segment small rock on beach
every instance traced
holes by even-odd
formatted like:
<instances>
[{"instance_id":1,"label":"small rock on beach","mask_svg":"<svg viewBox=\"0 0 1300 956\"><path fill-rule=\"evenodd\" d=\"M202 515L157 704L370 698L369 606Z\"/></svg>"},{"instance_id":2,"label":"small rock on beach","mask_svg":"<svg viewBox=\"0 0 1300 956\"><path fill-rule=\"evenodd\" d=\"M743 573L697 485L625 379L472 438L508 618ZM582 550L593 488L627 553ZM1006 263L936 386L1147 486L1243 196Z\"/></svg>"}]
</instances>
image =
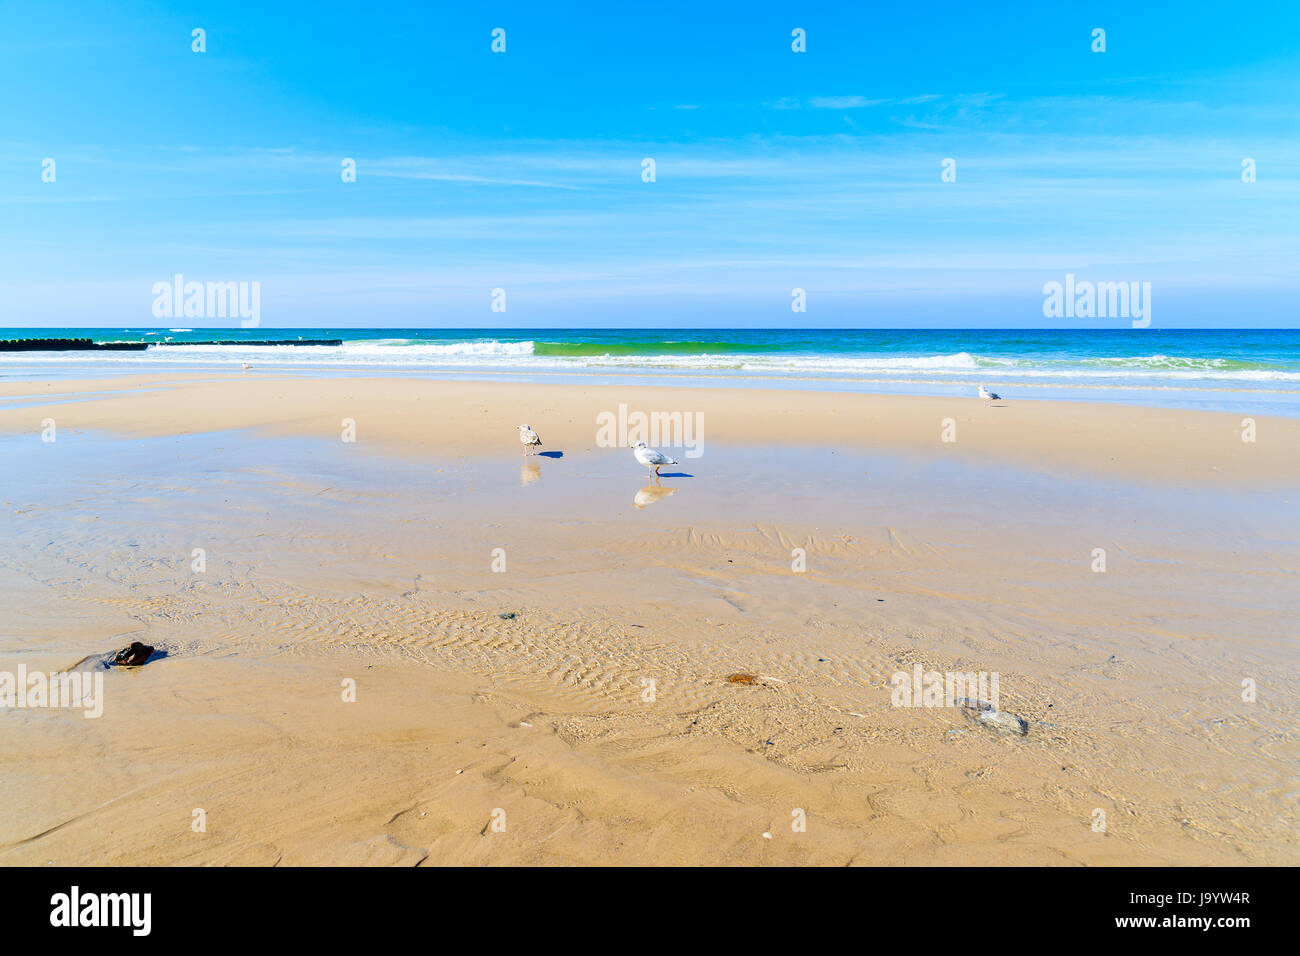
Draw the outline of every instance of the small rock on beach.
<instances>
[{"instance_id":1,"label":"small rock on beach","mask_svg":"<svg viewBox=\"0 0 1300 956\"><path fill-rule=\"evenodd\" d=\"M113 656L110 662L113 666L135 667L143 665L155 653L155 648L140 642L132 642L129 646L118 650Z\"/></svg>"}]
</instances>

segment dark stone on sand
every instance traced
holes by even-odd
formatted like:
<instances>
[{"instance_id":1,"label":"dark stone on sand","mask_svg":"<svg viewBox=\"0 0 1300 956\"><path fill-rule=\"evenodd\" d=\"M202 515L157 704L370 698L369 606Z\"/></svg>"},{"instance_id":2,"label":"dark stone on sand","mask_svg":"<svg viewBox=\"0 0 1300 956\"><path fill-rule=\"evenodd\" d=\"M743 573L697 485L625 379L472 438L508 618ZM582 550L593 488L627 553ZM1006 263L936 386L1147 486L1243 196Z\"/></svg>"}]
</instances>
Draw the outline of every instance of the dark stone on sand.
<instances>
[{"instance_id":1,"label":"dark stone on sand","mask_svg":"<svg viewBox=\"0 0 1300 956\"><path fill-rule=\"evenodd\" d=\"M133 667L142 665L155 653L155 648L140 642L133 642L129 646L121 649L115 653L110 663L114 666L124 666Z\"/></svg>"},{"instance_id":2,"label":"dark stone on sand","mask_svg":"<svg viewBox=\"0 0 1300 956\"><path fill-rule=\"evenodd\" d=\"M504 620L509 620L513 619L517 616L515 612L505 612L507 613L502 613L498 616Z\"/></svg>"}]
</instances>

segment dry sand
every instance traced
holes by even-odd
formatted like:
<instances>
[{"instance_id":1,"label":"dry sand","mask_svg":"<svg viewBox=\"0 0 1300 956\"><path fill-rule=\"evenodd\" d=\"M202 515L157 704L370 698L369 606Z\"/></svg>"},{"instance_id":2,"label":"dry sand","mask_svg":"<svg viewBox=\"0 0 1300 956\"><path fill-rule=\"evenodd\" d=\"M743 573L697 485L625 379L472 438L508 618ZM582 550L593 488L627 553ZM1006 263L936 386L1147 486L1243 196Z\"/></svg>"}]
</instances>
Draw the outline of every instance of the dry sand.
<instances>
[{"instance_id":1,"label":"dry sand","mask_svg":"<svg viewBox=\"0 0 1300 956\"><path fill-rule=\"evenodd\" d=\"M52 709L0 710L0 863L335 864L1085 864L1298 862L1296 576L1300 569L1295 472L1300 422L1260 418L1248 444L1237 416L1110 406L785 392L434 382L413 379L264 377L254 373L0 385L0 439L7 460L0 488L0 670L61 668L138 639L168 652L139 670L106 672L104 717ZM705 451L651 484L626 449L597 447L595 415L619 407L703 414ZM956 709L891 707L890 676L920 663L926 670L998 672L1002 707L1029 720L1028 737L999 733ZM522 459L513 426L527 420L560 457ZM39 442L44 418L56 420L58 441ZM357 442L340 441L343 418L355 421ZM954 419L957 442L942 442L943 418Z\"/></svg>"}]
</instances>

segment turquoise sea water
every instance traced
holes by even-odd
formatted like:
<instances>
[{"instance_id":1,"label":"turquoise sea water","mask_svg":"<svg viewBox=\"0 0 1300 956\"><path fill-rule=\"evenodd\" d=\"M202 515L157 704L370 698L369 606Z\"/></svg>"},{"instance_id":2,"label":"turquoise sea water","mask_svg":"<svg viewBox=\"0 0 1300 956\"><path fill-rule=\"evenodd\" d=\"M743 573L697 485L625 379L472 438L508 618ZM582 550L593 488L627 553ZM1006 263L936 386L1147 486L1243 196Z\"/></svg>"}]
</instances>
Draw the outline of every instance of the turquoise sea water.
<instances>
[{"instance_id":1,"label":"turquoise sea water","mask_svg":"<svg viewBox=\"0 0 1300 956\"><path fill-rule=\"evenodd\" d=\"M256 369L416 374L429 376L799 388L950 395L971 394L981 383L1015 400L1051 398L1190 407L1300 416L1300 330L960 330L514 329L176 329L0 329L0 338L73 337L152 343L147 352L65 353L0 353L0 380L78 376L112 371L135 372L174 369L238 369L246 362ZM213 340L299 339L343 339L342 346L316 347L216 345L171 346L167 344Z\"/></svg>"}]
</instances>

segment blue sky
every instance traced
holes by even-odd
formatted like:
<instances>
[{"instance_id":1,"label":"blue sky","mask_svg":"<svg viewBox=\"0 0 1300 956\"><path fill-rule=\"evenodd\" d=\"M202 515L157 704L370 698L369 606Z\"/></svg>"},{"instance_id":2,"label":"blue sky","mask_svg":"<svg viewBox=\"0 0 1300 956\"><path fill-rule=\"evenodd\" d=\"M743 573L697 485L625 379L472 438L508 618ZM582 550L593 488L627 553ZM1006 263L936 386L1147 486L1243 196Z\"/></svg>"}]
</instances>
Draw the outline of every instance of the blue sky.
<instances>
[{"instance_id":1,"label":"blue sky","mask_svg":"<svg viewBox=\"0 0 1300 956\"><path fill-rule=\"evenodd\" d=\"M0 316L4 326L153 326L151 286L161 280L260 281L263 326L634 326L1003 327L1067 325L1042 317L1042 285L1072 272L1081 279L1152 282L1153 326L1300 327L1300 4L1095 3L929 4L680 4L292 4L5 3L0 6ZM807 289L807 313L790 312L792 288ZM507 290L507 312L490 312L492 288ZM791 52L793 28L807 30L807 53ZM506 29L506 53L491 53L491 30ZM357 160L357 182L341 182L342 159ZM1257 182L1241 182L1242 159L1255 159ZM206 53L191 52L193 28L206 30ZM941 182L943 159L956 160L957 182ZM43 159L55 159L56 182L41 182ZM1106 53L1091 52L1096 27L1106 29ZM655 159L657 181L641 181L644 158ZM1085 320L1073 324L1126 327L1127 321Z\"/></svg>"}]
</instances>

